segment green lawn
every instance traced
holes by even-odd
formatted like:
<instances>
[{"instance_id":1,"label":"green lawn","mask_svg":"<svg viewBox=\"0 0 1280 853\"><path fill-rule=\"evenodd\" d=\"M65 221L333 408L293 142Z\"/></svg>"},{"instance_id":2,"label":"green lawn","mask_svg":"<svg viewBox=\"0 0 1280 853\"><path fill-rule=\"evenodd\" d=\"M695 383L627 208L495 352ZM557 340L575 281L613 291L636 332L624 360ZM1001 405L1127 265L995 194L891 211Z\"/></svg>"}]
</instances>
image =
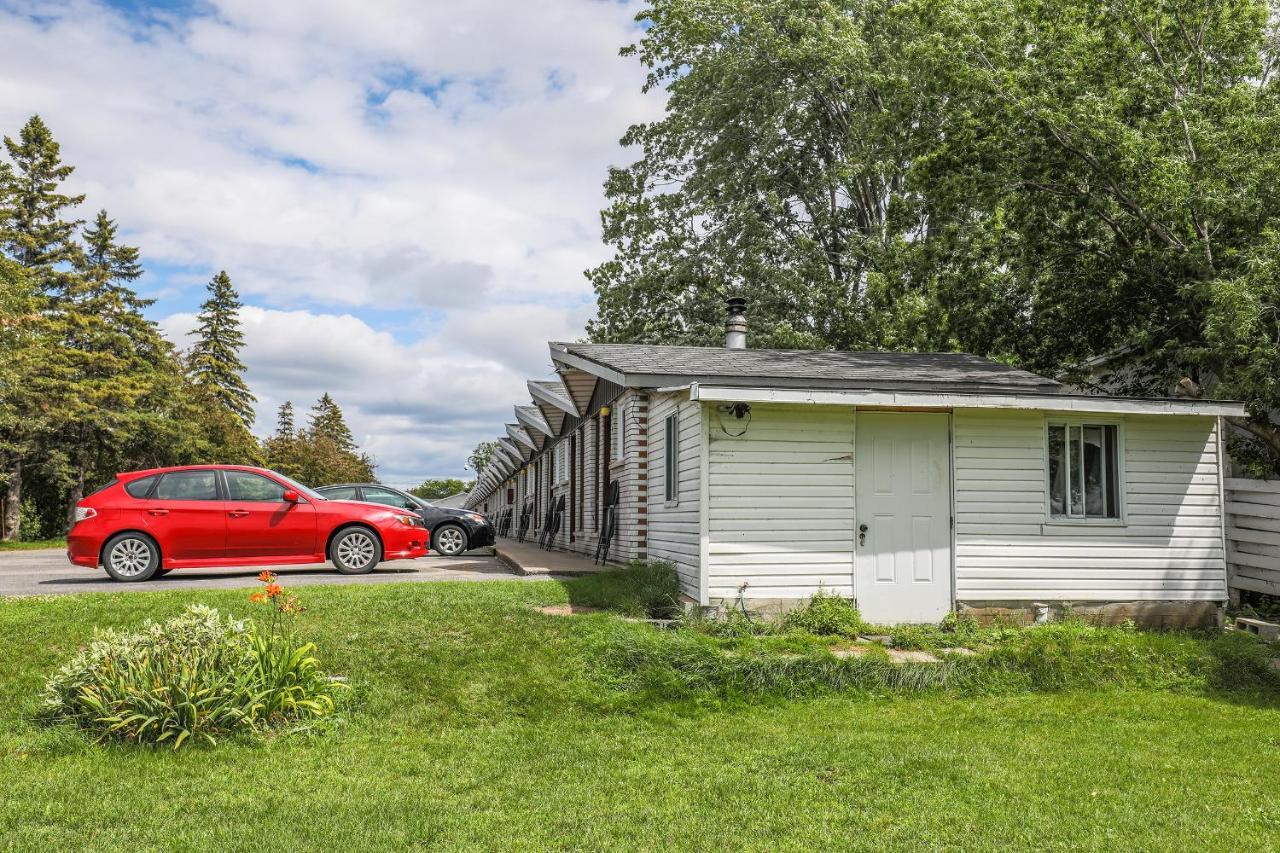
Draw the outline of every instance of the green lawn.
<instances>
[{"instance_id":1,"label":"green lawn","mask_svg":"<svg viewBox=\"0 0 1280 853\"><path fill-rule=\"evenodd\" d=\"M193 600L249 615L244 591L176 591L3 600L0 616L0 844L16 849L402 849L406 848L935 849L1268 849L1280 838L1280 699L1272 692L1130 691L948 695L730 699L705 693L668 699L600 667L600 650L621 638L643 638L654 629L605 616L544 617L528 605L564 602L583 590L551 582L304 587L302 630L318 642L327 668L350 676L357 693L335 728L321 735L171 752L88 745L78 733L43 728L33 719L43 678L98 625L125 626L173 614Z\"/></svg>"},{"instance_id":2,"label":"green lawn","mask_svg":"<svg viewBox=\"0 0 1280 853\"><path fill-rule=\"evenodd\" d=\"M66 539L48 539L46 540L20 541L0 541L0 551L14 551L48 549L62 549L66 548Z\"/></svg>"}]
</instances>

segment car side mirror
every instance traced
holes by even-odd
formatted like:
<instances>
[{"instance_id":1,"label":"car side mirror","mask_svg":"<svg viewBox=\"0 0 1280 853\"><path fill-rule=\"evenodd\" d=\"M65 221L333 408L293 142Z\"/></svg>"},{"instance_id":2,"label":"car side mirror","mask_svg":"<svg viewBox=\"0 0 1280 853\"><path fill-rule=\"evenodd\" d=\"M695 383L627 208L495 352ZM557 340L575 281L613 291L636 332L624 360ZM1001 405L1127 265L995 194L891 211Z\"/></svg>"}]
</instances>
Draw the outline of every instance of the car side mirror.
<instances>
[{"instance_id":1,"label":"car side mirror","mask_svg":"<svg viewBox=\"0 0 1280 853\"><path fill-rule=\"evenodd\" d=\"M412 510L416 510L417 508L416 504L411 501L406 500L404 503L404 508Z\"/></svg>"},{"instance_id":2,"label":"car side mirror","mask_svg":"<svg viewBox=\"0 0 1280 853\"><path fill-rule=\"evenodd\" d=\"M293 490L285 490L282 496L284 501L292 503L296 503L299 501L300 497L297 491Z\"/></svg>"}]
</instances>

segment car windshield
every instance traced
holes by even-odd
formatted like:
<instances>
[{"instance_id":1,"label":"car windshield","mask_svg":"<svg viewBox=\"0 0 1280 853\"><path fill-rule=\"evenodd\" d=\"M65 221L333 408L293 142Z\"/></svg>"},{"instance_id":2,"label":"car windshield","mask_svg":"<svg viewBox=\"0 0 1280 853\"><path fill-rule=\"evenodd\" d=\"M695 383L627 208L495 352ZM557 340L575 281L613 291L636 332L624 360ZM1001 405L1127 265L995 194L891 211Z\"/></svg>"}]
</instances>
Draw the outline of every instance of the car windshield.
<instances>
[{"instance_id":1,"label":"car windshield","mask_svg":"<svg viewBox=\"0 0 1280 853\"><path fill-rule=\"evenodd\" d=\"M326 501L330 499L306 486L301 484L290 478L278 472L271 472L281 481L298 492L310 499L320 501Z\"/></svg>"}]
</instances>

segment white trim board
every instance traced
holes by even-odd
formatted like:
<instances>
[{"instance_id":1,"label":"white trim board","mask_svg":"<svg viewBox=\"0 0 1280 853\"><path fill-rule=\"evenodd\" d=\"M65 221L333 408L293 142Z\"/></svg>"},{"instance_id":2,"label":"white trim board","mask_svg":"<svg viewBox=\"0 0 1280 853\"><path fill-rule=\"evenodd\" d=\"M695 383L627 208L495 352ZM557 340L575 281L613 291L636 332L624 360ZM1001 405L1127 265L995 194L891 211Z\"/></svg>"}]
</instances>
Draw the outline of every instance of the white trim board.
<instances>
[{"instance_id":1,"label":"white trim board","mask_svg":"<svg viewBox=\"0 0 1280 853\"><path fill-rule=\"evenodd\" d=\"M975 394L951 394L930 392L854 390L812 390L725 386L709 386L692 383L689 389L690 399L712 402L776 403L791 404L842 405L869 407L883 406L940 407L958 409L1012 409L1056 412L1216 416L1245 416L1244 404L1222 401L1200 401L1146 400L1099 397Z\"/></svg>"}]
</instances>

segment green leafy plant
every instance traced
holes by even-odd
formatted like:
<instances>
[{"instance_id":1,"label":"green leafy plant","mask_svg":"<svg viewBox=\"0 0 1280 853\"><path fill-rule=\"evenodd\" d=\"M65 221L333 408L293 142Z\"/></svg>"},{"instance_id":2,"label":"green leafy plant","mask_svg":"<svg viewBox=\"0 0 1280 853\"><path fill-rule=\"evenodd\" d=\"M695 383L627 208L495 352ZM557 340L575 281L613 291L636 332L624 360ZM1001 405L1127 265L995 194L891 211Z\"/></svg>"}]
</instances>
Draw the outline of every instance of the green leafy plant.
<instances>
[{"instance_id":1,"label":"green leafy plant","mask_svg":"<svg viewBox=\"0 0 1280 853\"><path fill-rule=\"evenodd\" d=\"M805 604L787 612L783 619L783 629L804 631L819 636L855 637L864 627L859 611L853 601L844 598L837 593L829 593L819 589Z\"/></svg>"},{"instance_id":2,"label":"green leafy plant","mask_svg":"<svg viewBox=\"0 0 1280 853\"><path fill-rule=\"evenodd\" d=\"M286 620L303 611L295 597L285 595L271 574L264 591L254 594L253 599L271 605L272 613L262 626L230 618L207 606L191 605L184 613L160 623L149 620L137 631L101 631L44 685L43 714L50 721L71 723L101 740L181 747L195 740L214 746L221 737L312 721L331 715L344 684L323 674L311 644L298 641Z\"/></svg>"}]
</instances>

